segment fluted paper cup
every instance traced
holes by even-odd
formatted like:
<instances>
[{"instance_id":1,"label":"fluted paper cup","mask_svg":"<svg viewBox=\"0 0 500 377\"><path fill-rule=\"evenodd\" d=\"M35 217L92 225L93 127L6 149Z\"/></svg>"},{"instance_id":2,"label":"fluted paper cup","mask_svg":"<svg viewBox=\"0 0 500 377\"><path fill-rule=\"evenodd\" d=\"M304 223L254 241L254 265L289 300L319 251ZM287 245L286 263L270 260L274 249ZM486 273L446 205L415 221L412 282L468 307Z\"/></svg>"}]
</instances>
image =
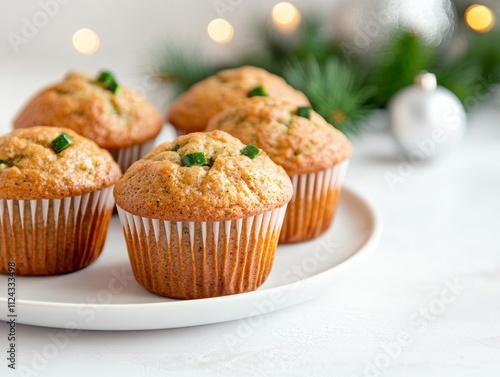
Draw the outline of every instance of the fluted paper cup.
<instances>
[{"instance_id":1,"label":"fluted paper cup","mask_svg":"<svg viewBox=\"0 0 500 377\"><path fill-rule=\"evenodd\" d=\"M95 260L102 251L110 218L114 207L114 200L112 194L113 186L101 190L78 196L55 199L21 200L0 200L0 273L7 273L9 262L15 262L17 275L49 275L66 273L78 270L85 267Z\"/></svg>"},{"instance_id":2,"label":"fluted paper cup","mask_svg":"<svg viewBox=\"0 0 500 377\"><path fill-rule=\"evenodd\" d=\"M144 156L153 149L155 138L149 140L144 143L132 146L128 148L124 148L116 150L109 150L113 158L118 164L123 173L136 161Z\"/></svg>"},{"instance_id":3,"label":"fluted paper cup","mask_svg":"<svg viewBox=\"0 0 500 377\"><path fill-rule=\"evenodd\" d=\"M334 217L348 165L349 159L336 165L332 168L315 173L295 175L291 177L294 190L293 196L288 206L279 240L280 243L285 243L300 242L312 239L319 236L329 228Z\"/></svg>"},{"instance_id":4,"label":"fluted paper cup","mask_svg":"<svg viewBox=\"0 0 500 377\"><path fill-rule=\"evenodd\" d=\"M265 281L270 272L286 208L286 205L274 210L254 216L235 220L215 222L172 222L135 216L118 207L118 211L124 232L133 273L139 284L152 293L171 298L189 299L213 297L240 293L254 290Z\"/></svg>"}]
</instances>

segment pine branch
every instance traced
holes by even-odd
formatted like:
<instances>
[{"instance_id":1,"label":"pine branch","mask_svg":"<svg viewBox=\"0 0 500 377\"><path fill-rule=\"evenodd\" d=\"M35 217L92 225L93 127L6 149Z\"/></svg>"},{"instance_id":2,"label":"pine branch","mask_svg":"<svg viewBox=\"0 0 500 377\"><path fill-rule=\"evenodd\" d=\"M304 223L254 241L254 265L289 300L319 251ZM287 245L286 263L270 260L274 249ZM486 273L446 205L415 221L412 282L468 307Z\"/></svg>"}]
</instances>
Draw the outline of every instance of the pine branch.
<instances>
[{"instance_id":1,"label":"pine branch","mask_svg":"<svg viewBox=\"0 0 500 377\"><path fill-rule=\"evenodd\" d=\"M377 89L375 100L375 104L380 107L384 107L394 94L403 88L412 84L416 75L423 70L429 70L434 61L436 54L435 49L425 44L422 39L413 33L404 31L395 32L386 46L382 51L380 57L374 67L372 74L371 80Z\"/></svg>"},{"instance_id":2,"label":"pine branch","mask_svg":"<svg viewBox=\"0 0 500 377\"><path fill-rule=\"evenodd\" d=\"M168 45L161 63L160 68L159 79L168 84L173 86L176 96L189 89L194 84L212 75L221 68L209 63L209 60L200 53L199 50L185 50L178 45Z\"/></svg>"},{"instance_id":3,"label":"pine branch","mask_svg":"<svg viewBox=\"0 0 500 377\"><path fill-rule=\"evenodd\" d=\"M302 91L308 96L314 109L336 127L348 135L355 135L361 132L363 120L371 108L384 106L401 89L412 84L416 75L422 70L427 70L436 74L439 84L449 89L459 97L467 108L469 99L486 90L492 85L500 82L500 50L498 46L500 32L479 33L463 30L459 31L468 38L468 46L464 54L451 62L447 59L438 59L438 53L447 53L425 44L421 38L411 32L394 30L392 37L381 52L376 63L355 61L349 66L341 60L339 49L322 30L324 24L313 17L305 16L298 30L289 34L278 31L269 22L257 24L255 28L258 32L252 48L245 49L248 53L242 56L231 66L252 65L258 66L283 77L293 86ZM171 44L167 48L161 64L160 78L178 94L188 89L195 83L229 66L216 66L197 49Z\"/></svg>"},{"instance_id":4,"label":"pine branch","mask_svg":"<svg viewBox=\"0 0 500 377\"><path fill-rule=\"evenodd\" d=\"M330 123L350 137L361 133L362 122L370 109L366 104L373 92L371 88L361 86L358 76L351 68L343 64L336 58L332 58L322 64L311 58L303 62L296 60L288 64L284 72L284 77L291 85L300 90L308 97L314 110L324 117Z\"/></svg>"},{"instance_id":5,"label":"pine branch","mask_svg":"<svg viewBox=\"0 0 500 377\"><path fill-rule=\"evenodd\" d=\"M336 48L329 37L325 36L323 29L324 25L316 18L305 15L299 27L296 31L289 33L284 33L277 30L273 25L268 22L261 22L254 29L258 30L256 39L251 53L244 56L240 61L240 65L248 64L258 66L278 75L282 75L284 67L292 60L298 60L302 61L312 58L321 63L336 55Z\"/></svg>"},{"instance_id":6,"label":"pine branch","mask_svg":"<svg viewBox=\"0 0 500 377\"><path fill-rule=\"evenodd\" d=\"M464 57L463 60L469 64L479 67L482 78L491 84L500 82L500 51L499 47L500 35L500 31L497 30L486 33L479 33L471 31L468 32L468 48Z\"/></svg>"},{"instance_id":7,"label":"pine branch","mask_svg":"<svg viewBox=\"0 0 500 377\"><path fill-rule=\"evenodd\" d=\"M436 74L438 84L452 91L460 100L467 109L472 103L469 99L475 96L479 85L482 85L480 81L481 73L481 69L476 65L474 65L462 60L458 60L448 65L434 68L432 72Z\"/></svg>"}]
</instances>

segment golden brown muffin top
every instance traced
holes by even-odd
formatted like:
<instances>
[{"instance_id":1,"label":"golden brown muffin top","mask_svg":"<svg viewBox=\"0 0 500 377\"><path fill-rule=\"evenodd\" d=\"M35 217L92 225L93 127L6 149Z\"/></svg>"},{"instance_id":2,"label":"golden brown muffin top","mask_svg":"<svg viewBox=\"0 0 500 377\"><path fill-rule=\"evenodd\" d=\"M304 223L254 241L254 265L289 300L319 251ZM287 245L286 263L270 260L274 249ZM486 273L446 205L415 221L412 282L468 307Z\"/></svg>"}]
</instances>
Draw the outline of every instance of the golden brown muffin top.
<instances>
[{"instance_id":1,"label":"golden brown muffin top","mask_svg":"<svg viewBox=\"0 0 500 377\"><path fill-rule=\"evenodd\" d=\"M119 167L108 152L98 147L94 142L79 135L71 129L51 127L31 127L33 128L15 130L8 134L0 136L0 199L32 200L37 199L53 199L81 195L113 185L122 175ZM51 142L63 132L73 141L72 145L58 153L54 149Z\"/></svg>"},{"instance_id":2,"label":"golden brown muffin top","mask_svg":"<svg viewBox=\"0 0 500 377\"><path fill-rule=\"evenodd\" d=\"M219 130L208 133L193 133L179 137L173 141L160 144L142 159L134 163L117 183L114 190L115 199L118 206L130 213L144 217L172 221L222 221L247 217L262 213L282 206L290 200L292 195L291 181L283 169L274 163L263 151L253 160L240 152L245 145L235 138ZM204 152L209 166L182 166L181 157L196 152Z\"/></svg>"},{"instance_id":3,"label":"golden brown muffin top","mask_svg":"<svg viewBox=\"0 0 500 377\"><path fill-rule=\"evenodd\" d=\"M40 125L71 128L82 135L96 142L100 147L112 150L125 148L142 143L155 137L161 131L162 123L162 117L158 110L143 97L137 93L121 85L115 94L98 83L95 77L83 73L71 72L66 76L64 80L49 87L36 94L20 112L14 122L14 128L26 128Z\"/></svg>"},{"instance_id":4,"label":"golden brown muffin top","mask_svg":"<svg viewBox=\"0 0 500 377\"><path fill-rule=\"evenodd\" d=\"M298 108L296 104L268 97L253 97L221 112L212 118L206 130L220 129L238 138L243 142L253 144L265 151L273 161L284 168L288 175L314 173L331 167L340 162L349 158L351 154L351 144L343 134L328 123L318 114L311 110L309 119L297 115Z\"/></svg>"},{"instance_id":5,"label":"golden brown muffin top","mask_svg":"<svg viewBox=\"0 0 500 377\"><path fill-rule=\"evenodd\" d=\"M249 97L249 92L253 89L262 85L267 92L268 96L285 99L295 104L303 106L310 105L307 97L301 92L291 87L284 79L261 68L250 66L244 66L239 68L223 70L212 76L193 85L188 91L183 94L171 105L168 116L168 121L178 129L188 132L204 131L211 117L222 110L239 102Z\"/></svg>"}]
</instances>

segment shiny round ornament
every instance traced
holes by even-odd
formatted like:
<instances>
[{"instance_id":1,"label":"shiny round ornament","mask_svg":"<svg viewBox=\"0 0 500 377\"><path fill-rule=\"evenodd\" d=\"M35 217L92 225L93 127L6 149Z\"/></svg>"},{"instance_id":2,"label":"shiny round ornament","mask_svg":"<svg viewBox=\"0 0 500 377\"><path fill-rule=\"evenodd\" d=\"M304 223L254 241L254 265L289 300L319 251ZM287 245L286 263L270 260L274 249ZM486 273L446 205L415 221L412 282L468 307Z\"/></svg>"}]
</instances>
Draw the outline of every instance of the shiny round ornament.
<instances>
[{"instance_id":1,"label":"shiny round ornament","mask_svg":"<svg viewBox=\"0 0 500 377\"><path fill-rule=\"evenodd\" d=\"M456 10L451 0L421 0L417 1L403 0L343 0L335 10L333 21L334 37L339 44L346 58L356 57L366 59L373 59L389 39L390 33L399 28L413 32L421 36L426 43L432 46L444 45L451 40L456 18Z\"/></svg>"},{"instance_id":2,"label":"shiny round ornament","mask_svg":"<svg viewBox=\"0 0 500 377\"><path fill-rule=\"evenodd\" d=\"M437 85L435 74L424 72L415 77L415 84L400 91L392 98L388 106L391 128L395 137L409 158L423 160L439 156L455 148L462 141L466 128L466 112L460 100L449 90Z\"/></svg>"}]
</instances>

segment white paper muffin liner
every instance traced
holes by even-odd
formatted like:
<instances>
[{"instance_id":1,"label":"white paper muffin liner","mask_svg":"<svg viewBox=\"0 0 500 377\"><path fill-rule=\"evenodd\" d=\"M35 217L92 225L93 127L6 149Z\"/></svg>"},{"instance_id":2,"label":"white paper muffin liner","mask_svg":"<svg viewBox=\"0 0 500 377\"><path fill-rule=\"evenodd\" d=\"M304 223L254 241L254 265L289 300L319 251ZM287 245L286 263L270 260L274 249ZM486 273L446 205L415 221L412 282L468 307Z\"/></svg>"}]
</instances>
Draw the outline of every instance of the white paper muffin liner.
<instances>
[{"instance_id":1,"label":"white paper muffin liner","mask_svg":"<svg viewBox=\"0 0 500 377\"><path fill-rule=\"evenodd\" d=\"M287 205L255 216L235 220L215 222L172 222L135 216L117 206L125 237L132 269L136 280L148 291L167 297L187 299L211 297L233 294L254 290L264 282L271 269L282 224Z\"/></svg>"},{"instance_id":2,"label":"white paper muffin liner","mask_svg":"<svg viewBox=\"0 0 500 377\"><path fill-rule=\"evenodd\" d=\"M334 217L335 212L343 183L348 166L350 160L346 160L331 168L316 173L295 175L291 177L294 190L293 196L288 206L284 221L279 243L300 242L312 239L320 235L329 228Z\"/></svg>"},{"instance_id":3,"label":"white paper muffin liner","mask_svg":"<svg viewBox=\"0 0 500 377\"><path fill-rule=\"evenodd\" d=\"M120 167L123 173L135 162L152 150L156 138L154 138L149 140L142 144L135 145L130 147L117 150L110 150L111 155Z\"/></svg>"},{"instance_id":4,"label":"white paper muffin liner","mask_svg":"<svg viewBox=\"0 0 500 377\"><path fill-rule=\"evenodd\" d=\"M107 230L114 205L112 186L85 195L55 199L21 200L0 200L0 273L6 273L9 262L16 262L16 275L48 275L65 273L80 269L88 265L98 257L103 248Z\"/></svg>"}]
</instances>

